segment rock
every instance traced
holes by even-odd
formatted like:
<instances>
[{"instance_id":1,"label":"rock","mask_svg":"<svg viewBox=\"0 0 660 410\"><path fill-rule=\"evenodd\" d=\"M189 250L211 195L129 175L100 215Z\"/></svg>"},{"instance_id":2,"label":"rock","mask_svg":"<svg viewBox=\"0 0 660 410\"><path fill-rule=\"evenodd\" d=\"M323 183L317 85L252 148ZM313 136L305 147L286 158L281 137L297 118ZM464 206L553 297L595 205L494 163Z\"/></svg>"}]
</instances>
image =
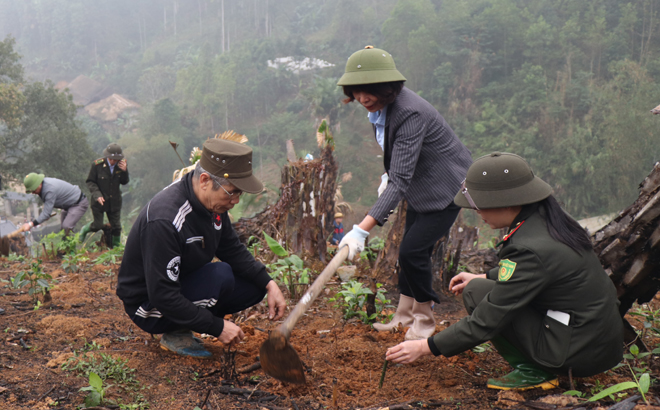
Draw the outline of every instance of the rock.
<instances>
[{"instance_id":1,"label":"rock","mask_svg":"<svg viewBox=\"0 0 660 410\"><path fill-rule=\"evenodd\" d=\"M337 274L342 282L346 282L350 281L353 276L355 276L357 266L353 265L348 265L346 266L340 266L337 270Z\"/></svg>"}]
</instances>

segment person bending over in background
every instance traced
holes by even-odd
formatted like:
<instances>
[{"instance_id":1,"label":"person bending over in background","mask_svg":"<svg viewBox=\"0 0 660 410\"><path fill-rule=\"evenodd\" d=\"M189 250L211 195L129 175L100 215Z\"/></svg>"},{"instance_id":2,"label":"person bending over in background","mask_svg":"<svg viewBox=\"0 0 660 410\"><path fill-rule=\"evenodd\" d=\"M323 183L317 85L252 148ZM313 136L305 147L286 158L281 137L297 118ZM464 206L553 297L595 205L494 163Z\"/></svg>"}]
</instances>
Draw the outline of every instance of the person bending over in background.
<instances>
[{"instance_id":1,"label":"person bending over in background","mask_svg":"<svg viewBox=\"0 0 660 410\"><path fill-rule=\"evenodd\" d=\"M22 225L22 230L27 231L49 219L54 208L61 209L61 227L67 236L74 229L76 224L82 217L89 206L88 200L80 188L65 181L58 179L45 177L45 174L30 173L25 177L24 182L26 192L38 195L44 203L42 212L38 217L31 221Z\"/></svg>"},{"instance_id":2,"label":"person bending over in background","mask_svg":"<svg viewBox=\"0 0 660 410\"><path fill-rule=\"evenodd\" d=\"M389 324L373 324L377 331L388 331L400 325L409 328L405 336L406 340L427 338L435 332L435 321L432 308L434 301L439 303L439 298L432 287L431 254L437 241L447 234L461 209L452 202L472 161L469 151L457 137L445 120L432 105L403 85L406 79L396 68L392 56L383 50L368 46L349 57L344 74L338 82L347 98L343 102L357 101L369 111L368 117L373 126L375 140L384 151L384 171L378 191L379 196L366 217L348 232L338 247L349 246L350 260L362 250L370 230L375 226L384 224L402 199L408 200L405 231L399 250L400 273L398 283L401 294L395 315Z\"/></svg>"},{"instance_id":3,"label":"person bending over in background","mask_svg":"<svg viewBox=\"0 0 660 410\"><path fill-rule=\"evenodd\" d=\"M86 181L87 186L91 193L93 201L91 207L94 220L82 227L80 234L80 242L84 241L87 233L100 231L103 226L103 216L106 212L111 227L112 247L120 245L121 235L121 217L122 197L120 185L126 185L129 181L129 175L126 162L121 147L115 143L111 143L103 150L103 157L94 161Z\"/></svg>"},{"instance_id":4,"label":"person bending over in background","mask_svg":"<svg viewBox=\"0 0 660 410\"><path fill-rule=\"evenodd\" d=\"M227 212L238 203L243 192L256 193L263 191L263 185L252 173L252 149L240 143L218 139L210 139L204 143L201 158L193 172L187 174L158 193L142 210L129 234L118 276L117 294L123 302L126 313L137 326L150 334L163 334L160 341L161 347L183 355L204 358L212 356L193 336L192 331L216 336L224 345L240 341L245 337L243 331L232 322L223 319L225 315L235 313L257 304L268 294L269 319L276 320L283 316L286 306L285 300L279 288L267 273L264 265L257 261L240 241L232 226ZM211 263L215 256L223 262Z\"/></svg>"},{"instance_id":5,"label":"person bending over in background","mask_svg":"<svg viewBox=\"0 0 660 410\"><path fill-rule=\"evenodd\" d=\"M476 160L469 170L461 192L454 199L460 207L473 208L492 229L510 228L501 243L499 267L481 275L462 272L450 280L450 290L457 295L462 293L468 316L427 340L405 342L388 349L385 359L398 363L411 363L424 354L452 356L489 340L514 370L505 376L488 380L488 387L503 390L539 387L546 389L557 387L557 375L589 376L605 371L621 361L623 353L623 323L617 307L619 303L614 285L602 267L585 230L563 210L551 194L551 187L535 175L524 159L511 153L493 153Z\"/></svg>"}]
</instances>

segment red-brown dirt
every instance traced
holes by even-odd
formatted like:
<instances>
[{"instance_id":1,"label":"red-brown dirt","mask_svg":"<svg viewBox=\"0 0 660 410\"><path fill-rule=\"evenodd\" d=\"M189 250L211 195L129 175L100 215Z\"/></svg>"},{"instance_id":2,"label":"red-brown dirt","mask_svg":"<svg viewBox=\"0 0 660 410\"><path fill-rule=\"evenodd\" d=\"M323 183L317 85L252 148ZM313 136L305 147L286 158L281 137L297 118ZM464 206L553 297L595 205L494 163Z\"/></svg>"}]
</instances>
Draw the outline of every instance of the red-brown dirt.
<instances>
[{"instance_id":1,"label":"red-brown dirt","mask_svg":"<svg viewBox=\"0 0 660 410\"><path fill-rule=\"evenodd\" d=\"M158 339L136 328L125 314L114 290L118 266L88 266L78 273L64 273L59 261L43 262L44 270L52 275L56 283L51 290L52 301L34 310L31 297L23 289L15 290L7 282L0 290L0 307L6 311L0 315L2 341L0 345L0 409L74 409L82 407L86 393L78 390L88 384L87 378L62 369L62 364L92 342L100 349L94 353L97 358L102 354L125 360L137 382L132 389L123 389L115 380L109 379L105 408L183 409L191 410L198 406L204 409L297 409L414 408L478 409L497 408L568 408L576 399L556 396L569 389L569 378L560 377L560 388L550 391L535 390L519 393L503 393L485 388L487 379L502 375L509 371L508 365L487 344L486 351L478 353L471 351L449 358L426 357L411 365L389 365L382 388L378 387L386 349L402 341L403 333L379 333L355 319L345 321L339 308L330 300L340 288L338 282L330 283L312 307L296 326L290 340L306 367L307 384L302 386L282 383L266 375L260 370L240 374L232 380L223 380L221 373L229 367L224 360L234 355L236 370L255 363L267 331L278 326L266 319L266 308L260 305L233 318L244 330L247 336L244 342L229 350L214 338L204 337L204 343L214 355L211 360L200 360L181 357L160 349ZM593 377L574 380L577 389L587 393L617 382L631 380L628 370L620 369ZM446 302L435 307L438 331L466 315L459 299L447 295ZM27 266L0 258L0 279L7 281ZM658 404L658 389L653 385L647 398L651 404ZM656 360L649 360L652 375L659 375ZM607 408L614 403L603 400L600 408ZM596 403L583 404L582 408L598 408Z\"/></svg>"}]
</instances>

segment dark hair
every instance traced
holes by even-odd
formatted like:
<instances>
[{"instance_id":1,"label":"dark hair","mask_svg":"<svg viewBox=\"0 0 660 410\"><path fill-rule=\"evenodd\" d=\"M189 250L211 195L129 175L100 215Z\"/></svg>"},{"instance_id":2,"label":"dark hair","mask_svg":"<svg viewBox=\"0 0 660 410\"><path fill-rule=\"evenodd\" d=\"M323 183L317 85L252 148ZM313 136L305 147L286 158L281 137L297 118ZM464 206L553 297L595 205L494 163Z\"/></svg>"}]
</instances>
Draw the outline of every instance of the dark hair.
<instances>
[{"instance_id":1,"label":"dark hair","mask_svg":"<svg viewBox=\"0 0 660 410\"><path fill-rule=\"evenodd\" d=\"M577 252L593 250L593 246L586 230L576 221L562 209L560 205L554 197L551 195L538 203L545 211L545 217L549 233L552 238L568 246Z\"/></svg>"},{"instance_id":2,"label":"dark hair","mask_svg":"<svg viewBox=\"0 0 660 410\"><path fill-rule=\"evenodd\" d=\"M353 95L354 92L365 92L374 96L378 99L379 102L386 106L393 102L401 91L405 81L395 81L393 82L367 84L351 85L342 86L344 94L348 97L342 101L346 104L351 102L355 99Z\"/></svg>"}]
</instances>

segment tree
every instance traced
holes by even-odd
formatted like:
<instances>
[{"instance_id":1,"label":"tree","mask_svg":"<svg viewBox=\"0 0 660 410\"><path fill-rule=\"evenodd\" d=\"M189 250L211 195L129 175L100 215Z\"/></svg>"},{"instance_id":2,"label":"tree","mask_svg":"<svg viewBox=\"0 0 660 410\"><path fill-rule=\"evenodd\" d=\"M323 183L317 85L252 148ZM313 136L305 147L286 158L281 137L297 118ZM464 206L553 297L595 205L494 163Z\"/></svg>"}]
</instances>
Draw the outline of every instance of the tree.
<instances>
[{"instance_id":1,"label":"tree","mask_svg":"<svg viewBox=\"0 0 660 410\"><path fill-rule=\"evenodd\" d=\"M13 128L19 125L22 114L22 105L25 99L20 91L21 84L23 81L23 68L19 62L20 56L14 51L15 39L8 35L5 40L0 43L0 124L4 123L6 127ZM2 148L0 148L0 154L2 154Z\"/></svg>"},{"instance_id":2,"label":"tree","mask_svg":"<svg viewBox=\"0 0 660 410\"><path fill-rule=\"evenodd\" d=\"M20 179L29 172L39 171L50 177L60 178L79 185L84 184L87 170L94 155L87 142L86 135L75 118L76 114L76 107L70 94L57 91L50 81L44 83L38 82L27 84L24 89L25 102L22 107L24 114L18 127L8 129L2 135L3 159L0 163L0 172Z\"/></svg>"}]
</instances>

